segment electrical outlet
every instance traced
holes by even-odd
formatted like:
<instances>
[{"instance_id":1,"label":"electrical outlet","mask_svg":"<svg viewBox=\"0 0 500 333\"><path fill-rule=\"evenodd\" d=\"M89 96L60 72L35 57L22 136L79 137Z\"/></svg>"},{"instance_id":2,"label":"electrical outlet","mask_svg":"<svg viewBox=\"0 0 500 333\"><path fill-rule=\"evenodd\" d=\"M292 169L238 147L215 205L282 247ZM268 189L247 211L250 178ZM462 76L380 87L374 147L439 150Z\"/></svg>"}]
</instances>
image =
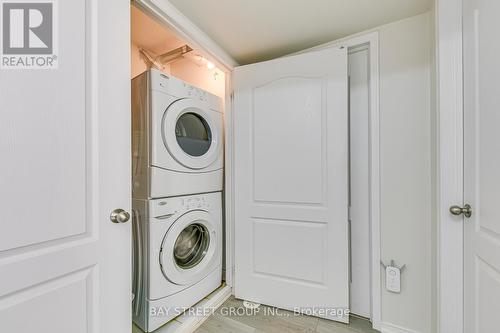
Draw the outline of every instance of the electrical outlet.
<instances>
[{"instance_id":1,"label":"electrical outlet","mask_svg":"<svg viewBox=\"0 0 500 333\"><path fill-rule=\"evenodd\" d=\"M401 289L401 270L397 267L391 266L387 266L386 269L386 289L389 291L396 293L400 293Z\"/></svg>"}]
</instances>

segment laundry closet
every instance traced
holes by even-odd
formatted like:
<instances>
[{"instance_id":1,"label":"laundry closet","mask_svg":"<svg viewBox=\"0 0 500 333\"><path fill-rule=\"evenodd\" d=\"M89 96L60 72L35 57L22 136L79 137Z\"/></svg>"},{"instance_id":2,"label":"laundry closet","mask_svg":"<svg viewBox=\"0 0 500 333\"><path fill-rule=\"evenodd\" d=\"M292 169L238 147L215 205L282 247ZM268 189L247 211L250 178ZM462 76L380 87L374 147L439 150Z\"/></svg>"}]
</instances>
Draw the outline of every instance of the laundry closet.
<instances>
[{"instance_id":1,"label":"laundry closet","mask_svg":"<svg viewBox=\"0 0 500 333\"><path fill-rule=\"evenodd\" d=\"M132 146L132 172L134 231L133 317L137 326L148 332L159 328L173 330L189 322L195 326L200 317L181 312L189 307L201 309L220 305L232 293L238 298L292 310L296 307L309 310L303 313L348 323L349 313L345 309L365 318L372 318L372 284L370 204L371 172L366 161L370 159L370 77L374 59L370 55L371 39L323 46L308 52L267 62L238 67L230 72L208 53L187 42L165 23L158 11L132 4L131 12ZM333 306L332 299L336 302L332 313L311 306Z\"/></svg>"},{"instance_id":2,"label":"laundry closet","mask_svg":"<svg viewBox=\"0 0 500 333\"><path fill-rule=\"evenodd\" d=\"M132 171L133 244L133 319L137 327L149 333L166 324L166 328L173 329L180 325L179 316L187 320L186 309L207 306L207 297L214 292L228 295L228 289L223 283L224 238L223 213L224 142L223 117L225 93L225 74L202 53L193 48L139 8L131 5Z\"/></svg>"}]
</instances>

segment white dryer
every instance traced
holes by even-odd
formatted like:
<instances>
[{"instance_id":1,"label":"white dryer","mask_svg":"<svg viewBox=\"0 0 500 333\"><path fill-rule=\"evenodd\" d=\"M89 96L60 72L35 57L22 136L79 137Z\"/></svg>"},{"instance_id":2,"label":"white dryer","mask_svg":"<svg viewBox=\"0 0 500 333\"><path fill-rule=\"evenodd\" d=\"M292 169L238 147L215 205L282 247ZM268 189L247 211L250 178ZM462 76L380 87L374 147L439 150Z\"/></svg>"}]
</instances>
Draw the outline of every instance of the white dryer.
<instances>
[{"instance_id":1,"label":"white dryer","mask_svg":"<svg viewBox=\"0 0 500 333\"><path fill-rule=\"evenodd\" d=\"M151 200L133 200L134 261L133 290L134 295L133 308L133 317L135 324L146 332L151 332L180 314L219 287L222 281L222 216L221 193L212 193Z\"/></svg>"},{"instance_id":2,"label":"white dryer","mask_svg":"<svg viewBox=\"0 0 500 333\"><path fill-rule=\"evenodd\" d=\"M223 126L222 103L220 98L160 71L153 69L143 73L132 80L132 159L133 197L142 199L167 197L188 194L222 191L223 175Z\"/></svg>"}]
</instances>

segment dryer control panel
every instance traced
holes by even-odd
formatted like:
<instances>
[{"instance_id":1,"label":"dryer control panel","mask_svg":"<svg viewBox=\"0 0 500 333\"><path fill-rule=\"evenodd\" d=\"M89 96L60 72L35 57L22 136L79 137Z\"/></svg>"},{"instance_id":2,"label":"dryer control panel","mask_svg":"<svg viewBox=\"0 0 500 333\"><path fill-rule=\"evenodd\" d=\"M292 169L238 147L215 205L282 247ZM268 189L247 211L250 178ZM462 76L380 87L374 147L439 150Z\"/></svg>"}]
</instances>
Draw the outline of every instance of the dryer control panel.
<instances>
[{"instance_id":1,"label":"dryer control panel","mask_svg":"<svg viewBox=\"0 0 500 333\"><path fill-rule=\"evenodd\" d=\"M152 68L149 72L150 78L150 89L162 92L175 97L182 98L189 98L198 100L203 103L206 103L211 110L221 112L222 110L222 101L219 97L192 85L182 80Z\"/></svg>"},{"instance_id":2,"label":"dryer control panel","mask_svg":"<svg viewBox=\"0 0 500 333\"><path fill-rule=\"evenodd\" d=\"M183 86L186 90L186 93L189 97L200 100L201 101L207 101L207 92L188 84L184 82L183 81Z\"/></svg>"}]
</instances>

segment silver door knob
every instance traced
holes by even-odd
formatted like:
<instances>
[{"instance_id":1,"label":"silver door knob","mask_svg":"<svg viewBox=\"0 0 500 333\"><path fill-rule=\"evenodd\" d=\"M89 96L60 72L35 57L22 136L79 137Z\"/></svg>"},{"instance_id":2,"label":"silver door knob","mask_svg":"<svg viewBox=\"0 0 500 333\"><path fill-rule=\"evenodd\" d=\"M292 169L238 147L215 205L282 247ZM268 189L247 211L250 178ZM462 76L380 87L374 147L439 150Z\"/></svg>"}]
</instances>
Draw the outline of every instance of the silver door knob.
<instances>
[{"instance_id":1,"label":"silver door knob","mask_svg":"<svg viewBox=\"0 0 500 333\"><path fill-rule=\"evenodd\" d=\"M472 209L470 205L469 204L465 204L464 207L462 207L455 205L450 207L450 213L457 216L463 214L466 218L470 218L472 214Z\"/></svg>"},{"instance_id":2,"label":"silver door knob","mask_svg":"<svg viewBox=\"0 0 500 333\"><path fill-rule=\"evenodd\" d=\"M130 218L130 214L124 210L122 209L116 209L112 211L110 215L110 220L114 223L123 223L127 222Z\"/></svg>"}]
</instances>

